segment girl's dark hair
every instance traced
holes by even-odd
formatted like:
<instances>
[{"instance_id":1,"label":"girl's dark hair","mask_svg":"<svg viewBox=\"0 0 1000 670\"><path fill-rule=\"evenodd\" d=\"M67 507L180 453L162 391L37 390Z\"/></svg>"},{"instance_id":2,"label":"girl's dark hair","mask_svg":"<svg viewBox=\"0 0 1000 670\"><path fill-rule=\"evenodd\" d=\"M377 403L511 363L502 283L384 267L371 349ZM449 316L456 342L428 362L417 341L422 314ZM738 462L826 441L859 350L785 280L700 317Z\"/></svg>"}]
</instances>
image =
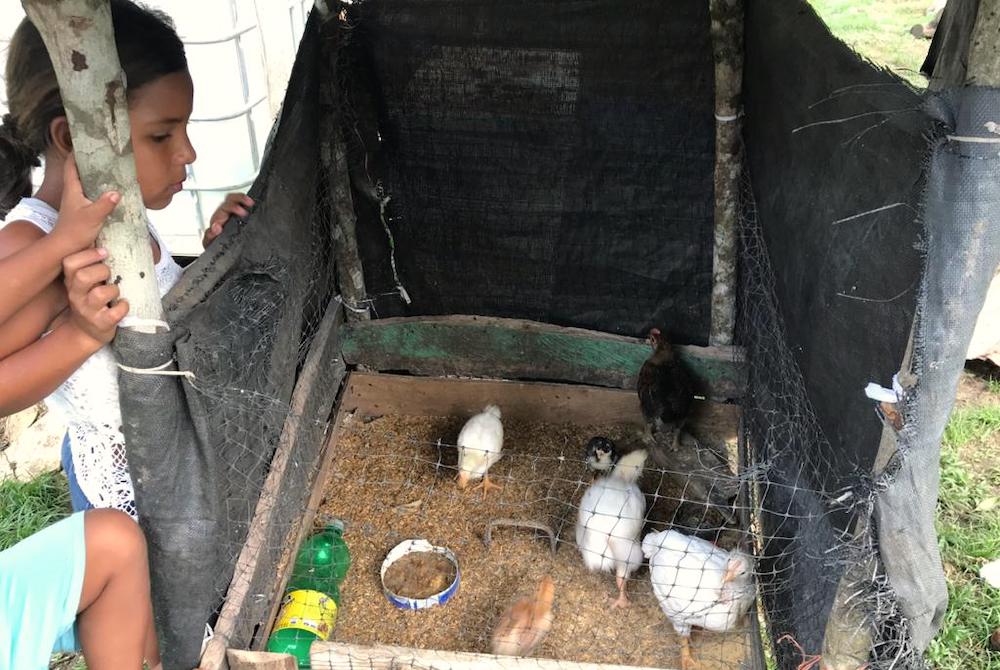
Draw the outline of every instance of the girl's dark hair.
<instances>
[{"instance_id":1,"label":"girl's dark hair","mask_svg":"<svg viewBox=\"0 0 1000 670\"><path fill-rule=\"evenodd\" d=\"M56 76L46 49L38 31L28 19L24 19L15 32L9 45L6 69L6 86L9 114L4 116L0 125L0 216L5 216L21 197L31 194L31 169L39 165L39 156L45 152L51 141L49 128L52 121L65 113ZM125 74L128 91L133 91L163 76L188 69L182 43L170 18L164 13L141 6L127 0L110 0L118 56Z\"/></svg>"}]
</instances>

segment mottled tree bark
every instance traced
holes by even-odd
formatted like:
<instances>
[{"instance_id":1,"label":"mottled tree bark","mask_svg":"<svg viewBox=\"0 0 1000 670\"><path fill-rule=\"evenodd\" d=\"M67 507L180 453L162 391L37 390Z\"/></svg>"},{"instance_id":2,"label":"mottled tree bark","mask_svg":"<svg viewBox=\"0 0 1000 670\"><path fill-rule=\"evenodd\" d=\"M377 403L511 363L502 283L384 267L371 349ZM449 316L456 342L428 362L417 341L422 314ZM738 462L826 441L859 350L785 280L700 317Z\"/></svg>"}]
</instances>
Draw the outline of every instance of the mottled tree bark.
<instances>
[{"instance_id":1,"label":"mottled tree bark","mask_svg":"<svg viewBox=\"0 0 1000 670\"><path fill-rule=\"evenodd\" d=\"M988 87L1000 87L1000 0L980 0L968 54L967 83L972 85Z\"/></svg>"},{"instance_id":2,"label":"mottled tree bark","mask_svg":"<svg viewBox=\"0 0 1000 670\"><path fill-rule=\"evenodd\" d=\"M715 192L713 274L710 345L727 345L733 342L735 326L738 241L739 194L742 165L740 116L742 107L743 41L744 19L743 0L710 0L711 26L715 66L715 105L716 131L714 184Z\"/></svg>"},{"instance_id":3,"label":"mottled tree bark","mask_svg":"<svg viewBox=\"0 0 1000 670\"><path fill-rule=\"evenodd\" d=\"M116 50L110 6L107 0L21 0L25 12L40 32L55 69L72 136L75 157L85 194L92 199L109 190L117 190L123 198L110 216L98 238L98 244L108 249L112 281L118 284L123 298L129 302L130 311L124 326L143 332L156 332L155 322L163 322L163 310L155 276L146 217L133 159L124 78Z\"/></svg>"}]
</instances>

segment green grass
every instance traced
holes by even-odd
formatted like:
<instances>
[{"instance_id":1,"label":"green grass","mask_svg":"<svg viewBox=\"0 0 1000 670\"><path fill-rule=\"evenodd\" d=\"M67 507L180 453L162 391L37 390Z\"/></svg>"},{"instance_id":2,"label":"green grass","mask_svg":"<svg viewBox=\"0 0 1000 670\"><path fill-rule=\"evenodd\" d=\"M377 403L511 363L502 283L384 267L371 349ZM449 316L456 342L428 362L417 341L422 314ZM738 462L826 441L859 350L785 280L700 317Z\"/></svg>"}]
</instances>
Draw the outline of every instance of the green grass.
<instances>
[{"instance_id":1,"label":"green grass","mask_svg":"<svg viewBox=\"0 0 1000 670\"><path fill-rule=\"evenodd\" d=\"M952 447L959 447L973 441L984 441L1000 430L1000 400L997 405L989 404L979 407L960 409L954 411L945 430L943 441L945 446ZM990 394L997 393L990 387Z\"/></svg>"},{"instance_id":2,"label":"green grass","mask_svg":"<svg viewBox=\"0 0 1000 670\"><path fill-rule=\"evenodd\" d=\"M989 392L995 395L1000 395L1000 378L991 378L986 381Z\"/></svg>"},{"instance_id":3,"label":"green grass","mask_svg":"<svg viewBox=\"0 0 1000 670\"><path fill-rule=\"evenodd\" d=\"M915 85L922 87L926 86L926 81L918 72L926 54L931 41L912 37L909 31L914 24L924 24L932 18L925 14L931 0L811 0L811 3L833 33L860 54L873 62L890 68Z\"/></svg>"},{"instance_id":4,"label":"green grass","mask_svg":"<svg viewBox=\"0 0 1000 670\"><path fill-rule=\"evenodd\" d=\"M1000 468L995 457L997 441L994 437L1000 430L1000 398L990 386L985 405L955 410L946 429L942 446L941 473L937 521L938 540L947 578L950 602L942 629L929 648L927 658L936 670L1000 670L1000 655L986 650L987 637L1000 625L1000 590L988 586L978 577L978 570L985 562L1000 557Z\"/></svg>"},{"instance_id":5,"label":"green grass","mask_svg":"<svg viewBox=\"0 0 1000 670\"><path fill-rule=\"evenodd\" d=\"M70 502L67 481L61 471L44 474L28 482L9 480L0 482L0 552L69 514ZM53 657L50 667L59 670L87 670L82 656L74 654L60 654Z\"/></svg>"},{"instance_id":6,"label":"green grass","mask_svg":"<svg viewBox=\"0 0 1000 670\"><path fill-rule=\"evenodd\" d=\"M5 549L67 515L70 510L69 494L65 477L58 472L44 474L29 482L21 482L11 480L0 482L0 550Z\"/></svg>"}]
</instances>

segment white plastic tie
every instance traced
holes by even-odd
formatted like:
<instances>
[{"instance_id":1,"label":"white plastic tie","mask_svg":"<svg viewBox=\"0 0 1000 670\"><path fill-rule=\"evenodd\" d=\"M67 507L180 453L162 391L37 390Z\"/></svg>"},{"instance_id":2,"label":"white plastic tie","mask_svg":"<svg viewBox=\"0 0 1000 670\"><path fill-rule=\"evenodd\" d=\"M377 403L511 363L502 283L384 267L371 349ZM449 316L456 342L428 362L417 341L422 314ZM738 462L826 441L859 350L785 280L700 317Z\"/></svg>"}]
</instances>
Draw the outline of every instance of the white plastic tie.
<instances>
[{"instance_id":1,"label":"white plastic tie","mask_svg":"<svg viewBox=\"0 0 1000 670\"><path fill-rule=\"evenodd\" d=\"M192 371L174 370L166 369L175 362L171 360L159 366L151 368L137 368L120 364L116 366L123 371L139 375L159 376L182 377L186 378L191 381L197 380L195 375Z\"/></svg>"},{"instance_id":2,"label":"white plastic tie","mask_svg":"<svg viewBox=\"0 0 1000 670\"><path fill-rule=\"evenodd\" d=\"M716 121L724 123L730 122L734 122L739 119L742 114L738 113L734 115L723 115L715 114L714 117Z\"/></svg>"},{"instance_id":3,"label":"white plastic tie","mask_svg":"<svg viewBox=\"0 0 1000 670\"><path fill-rule=\"evenodd\" d=\"M903 396L904 390L898 379L898 374L894 374L892 380L892 388L886 388L871 381L864 389L865 395L869 398L880 402L897 403Z\"/></svg>"},{"instance_id":4,"label":"white plastic tie","mask_svg":"<svg viewBox=\"0 0 1000 670\"><path fill-rule=\"evenodd\" d=\"M1000 137L991 138L989 137L962 136L952 135L947 135L946 137L949 141L984 144L1000 144Z\"/></svg>"}]
</instances>

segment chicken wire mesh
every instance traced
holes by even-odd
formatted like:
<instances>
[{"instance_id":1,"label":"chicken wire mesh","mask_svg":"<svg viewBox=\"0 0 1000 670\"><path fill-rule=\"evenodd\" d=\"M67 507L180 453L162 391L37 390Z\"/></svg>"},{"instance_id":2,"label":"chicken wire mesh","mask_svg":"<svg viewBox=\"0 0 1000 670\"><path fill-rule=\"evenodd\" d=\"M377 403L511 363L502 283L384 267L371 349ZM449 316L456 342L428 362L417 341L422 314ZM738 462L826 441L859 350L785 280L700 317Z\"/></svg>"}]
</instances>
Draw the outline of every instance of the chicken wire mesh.
<instances>
[{"instance_id":1,"label":"chicken wire mesh","mask_svg":"<svg viewBox=\"0 0 1000 670\"><path fill-rule=\"evenodd\" d=\"M494 166L504 187L477 204L475 187L487 179L471 166L485 160L473 147L535 141L531 130L517 135L520 121L507 105L487 133L481 126L496 110L464 105L461 96L436 100L449 108L447 124L421 106L421 114L408 117L410 98L386 103L373 57L354 40L363 29L393 37L392 23L412 24L429 34L441 12L409 3L363 2L358 23L322 23L312 16L301 46L283 109L252 193L258 205L246 222L235 222L187 272L166 303L173 333L156 337L121 335L124 364L136 369L154 369L173 358L180 380L156 375L123 375L121 382L129 455L142 522L149 540L165 668L196 666L208 621L218 637L216 648L263 646L283 585L274 582L295 555L300 519L340 517L354 564L341 590L341 612L334 639L359 645L383 643L438 650L492 652L496 629L515 599L533 597L546 576L553 578L552 624L535 657L602 664L689 666L682 635L691 623L690 658L704 668L758 668L757 597L767 612L763 618L778 668L808 667L844 652L843 667L918 667L904 616L881 565L871 511L884 482L870 477L863 429L855 429L849 445L831 443L791 344L801 342L807 317L777 298L772 257L754 208L754 188L743 188L747 208L741 224L740 336L746 346L749 381L740 419L736 406L709 402L717 419L694 416L676 445L650 444L637 430L639 414L619 425L532 424L500 407L505 429L503 456L489 469L492 481L503 488L482 492L458 490L458 436L467 416L401 418L385 414L342 413L336 426L328 421L345 372L340 346L344 316L438 313L445 308L502 315L543 317L633 334L671 309L659 286L631 302L641 268L621 268L621 252L654 242L660 215L684 241L645 256L658 285L685 285L682 312L707 301L703 261L712 255L705 215L710 172L688 178L689 198L644 194L637 208L643 210L641 234L630 236L615 226L638 190L606 184L611 199L590 178L596 166L563 175L560 200L521 203L538 216L575 208L534 246L521 230L507 238L496 193L516 200L520 179L537 174L538 166L514 152ZM456 553L462 575L458 597L420 615L393 610L382 591L381 562L394 544L421 536ZM705 80L678 105L681 109L615 105L614 92L580 107L589 111L573 121L600 127L614 110L641 113L656 130L649 145L665 146L658 132L672 132L664 164L708 165L711 109L704 109ZM621 238L609 259L598 259L602 278L618 281L599 290L568 284L565 276L541 271L561 250L560 240L579 249L600 248L608 229ZM633 488L627 480L610 487L606 457L585 451L591 438L603 435L615 442L623 459L644 448L650 452ZM594 17L622 20L622 36L642 22L624 18L614 2L590 1L577 17L574 29L589 25L600 45L606 25ZM356 215L366 289L344 273L343 218ZM584 555L578 545L622 540L626 557L599 562L612 572L588 571L586 562L609 548L592 547ZM414 162L442 127L459 138L430 165ZM497 3L478 2L450 30L510 11ZM509 303L511 286L535 281L534 303L521 314ZM358 650L329 655L329 664L369 668L374 662ZM707 27L685 62L707 76ZM614 131L615 160L603 165L612 172L639 139ZM616 559L628 565L623 586L633 606L616 613ZM444 51L450 85L462 84L462 50ZM451 213L466 206L493 228L451 225ZM526 58L537 66L553 54L534 49L506 64L523 76ZM708 24L704 2L683 4L685 20ZM422 215L436 222L434 256L421 238ZM329 130L341 128L347 172L330 161L338 155ZM457 249L475 247L490 263L465 259L449 264ZM546 76L517 78L517 87L560 87ZM487 53L474 43L475 62L502 64L501 49ZM612 90L603 73L578 90ZM784 29L778 20L763 36L811 36ZM429 661L403 656L395 664L426 668ZM749 127L759 149L771 129ZM591 227L605 231L585 243L574 237ZM662 30L690 32L658 14ZM552 165L587 163L561 152ZM525 279L516 260L531 255L531 271ZM685 323L696 341L705 319ZM380 43L379 58L387 58L397 41ZM565 7L542 2L550 20ZM403 58L394 77L414 75ZM326 477L314 497L309 484L321 473ZM556 143L576 141L552 128ZM487 290L503 282L502 300ZM703 120L677 129L690 114ZM433 215L435 198L449 205ZM599 141L588 158L604 155Z\"/></svg>"},{"instance_id":2,"label":"chicken wire mesh","mask_svg":"<svg viewBox=\"0 0 1000 670\"><path fill-rule=\"evenodd\" d=\"M335 640L360 645L389 644L435 650L492 653L503 613L517 598L531 594L546 575L554 581L551 631L537 649L522 649L522 655L566 661L679 668L682 643L678 633L690 634L689 624L714 627L716 631L693 634L692 654L705 667L740 668L747 655L748 614L756 595L751 566L737 547L749 548L746 535L732 519L738 508L735 443L726 444L722 436L735 437L734 413L701 425L702 440L686 433L672 468L660 468L646 461L645 443L636 425L584 426L502 418L502 451L497 454L487 438L459 440L466 417L370 416L360 412L344 415L336 437L336 457L320 511L345 520L353 571L341 590L343 602ZM381 564L392 546L415 537L452 550L458 556L462 583L453 602L417 615L388 608L380 579ZM597 458L587 444L601 433L618 447L615 458ZM644 551L660 563L655 576L646 569ZM734 576L724 582L732 551ZM420 589L419 575L405 588ZM734 599L722 586L730 581ZM630 607L616 611L627 597ZM488 486L480 475L487 467Z\"/></svg>"}]
</instances>

